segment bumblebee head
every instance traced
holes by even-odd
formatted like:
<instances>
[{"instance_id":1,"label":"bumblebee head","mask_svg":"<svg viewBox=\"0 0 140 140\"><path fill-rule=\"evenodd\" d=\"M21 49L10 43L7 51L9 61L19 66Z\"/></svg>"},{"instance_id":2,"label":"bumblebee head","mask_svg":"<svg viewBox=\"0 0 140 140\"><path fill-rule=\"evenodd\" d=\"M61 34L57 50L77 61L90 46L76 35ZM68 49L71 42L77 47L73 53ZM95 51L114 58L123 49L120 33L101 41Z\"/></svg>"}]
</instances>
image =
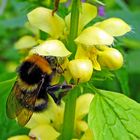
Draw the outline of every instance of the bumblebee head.
<instances>
[{"instance_id":1,"label":"bumblebee head","mask_svg":"<svg viewBox=\"0 0 140 140\"><path fill-rule=\"evenodd\" d=\"M52 69L55 69L64 63L64 58L62 57L49 56L45 56L46 61L47 60L50 65Z\"/></svg>"}]
</instances>

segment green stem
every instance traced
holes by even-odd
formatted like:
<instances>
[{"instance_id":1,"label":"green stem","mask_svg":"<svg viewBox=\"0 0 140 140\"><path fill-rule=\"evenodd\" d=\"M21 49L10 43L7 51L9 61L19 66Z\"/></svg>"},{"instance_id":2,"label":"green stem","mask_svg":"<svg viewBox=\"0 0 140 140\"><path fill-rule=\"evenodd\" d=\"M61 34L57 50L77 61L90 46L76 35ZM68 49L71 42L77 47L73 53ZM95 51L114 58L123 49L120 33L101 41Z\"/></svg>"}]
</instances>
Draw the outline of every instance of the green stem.
<instances>
[{"instance_id":1,"label":"green stem","mask_svg":"<svg viewBox=\"0 0 140 140\"><path fill-rule=\"evenodd\" d=\"M64 116L63 126L62 128L62 132L60 138L62 140L71 140L73 136L74 127L75 115L76 102L77 96L78 91L76 90L79 88L76 88L74 89L70 92L68 93L66 101ZM68 45L68 49L72 52L72 57L70 58L74 58L74 57L76 50L76 44L74 43L74 39L77 37L78 29L79 16L80 0L73 0L72 3L71 19L70 28L70 32Z\"/></svg>"},{"instance_id":2,"label":"green stem","mask_svg":"<svg viewBox=\"0 0 140 140\"><path fill-rule=\"evenodd\" d=\"M64 120L61 136L61 140L71 140L73 136L74 125L75 117L75 112L76 102L77 94L76 90L71 91L73 92L69 92L68 96L67 96L64 115Z\"/></svg>"},{"instance_id":3,"label":"green stem","mask_svg":"<svg viewBox=\"0 0 140 140\"><path fill-rule=\"evenodd\" d=\"M77 36L78 32L79 16L80 2L80 0L73 0L72 3L71 17L70 28L69 40L68 44L68 48L72 53L71 58L74 58L76 50L76 45L74 41L74 40Z\"/></svg>"}]
</instances>

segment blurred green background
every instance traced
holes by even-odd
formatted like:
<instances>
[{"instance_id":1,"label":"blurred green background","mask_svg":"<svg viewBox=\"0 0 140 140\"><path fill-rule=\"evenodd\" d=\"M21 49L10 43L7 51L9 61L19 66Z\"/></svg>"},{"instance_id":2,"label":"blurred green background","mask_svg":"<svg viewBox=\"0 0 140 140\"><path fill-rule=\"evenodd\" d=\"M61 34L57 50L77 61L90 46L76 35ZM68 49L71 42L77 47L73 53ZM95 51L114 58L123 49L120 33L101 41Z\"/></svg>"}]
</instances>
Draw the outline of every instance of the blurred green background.
<instances>
[{"instance_id":1,"label":"blurred green background","mask_svg":"<svg viewBox=\"0 0 140 140\"><path fill-rule=\"evenodd\" d=\"M123 68L113 73L116 76L111 79L107 79L104 81L99 81L97 80L100 74L96 73L95 78L94 84L99 88L106 89L123 93L135 100L140 102L140 0L102 0L105 4L105 12L106 12L104 17L98 17L99 20L110 17L119 17L126 21L132 27L132 31L123 37L117 38L114 43L114 47L120 50L124 56L125 62ZM19 64L21 60L24 56L24 54L15 49L15 43L18 39L24 35L33 35L24 25L27 20L26 14L34 8L38 6L53 7L53 1L45 0L5 0L1 0L0 3L0 82L14 78L16 75L16 68ZM12 82L7 82L7 84L0 84L0 103L2 103L0 106L0 140L6 140L10 136L24 133L28 132L28 130L21 128L17 125L16 125L15 121L11 121L6 117L5 112L5 102L7 95L10 91ZM59 10L60 15L63 16L69 11L61 3ZM111 73L104 73L101 75L107 77L107 74L111 76Z\"/></svg>"}]
</instances>

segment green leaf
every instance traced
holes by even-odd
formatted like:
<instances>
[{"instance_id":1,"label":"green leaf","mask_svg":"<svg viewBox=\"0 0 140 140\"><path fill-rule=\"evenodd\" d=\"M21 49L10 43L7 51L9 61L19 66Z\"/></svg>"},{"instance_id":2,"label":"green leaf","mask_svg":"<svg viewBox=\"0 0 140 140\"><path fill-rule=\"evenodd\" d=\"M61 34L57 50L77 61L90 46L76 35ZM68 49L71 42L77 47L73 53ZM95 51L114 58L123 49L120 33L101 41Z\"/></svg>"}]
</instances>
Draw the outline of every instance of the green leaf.
<instances>
[{"instance_id":1,"label":"green leaf","mask_svg":"<svg viewBox=\"0 0 140 140\"><path fill-rule=\"evenodd\" d=\"M117 78L120 85L122 91L125 95L130 96L130 92L128 82L128 73L125 67L122 67L122 68L118 70L115 72L116 78Z\"/></svg>"},{"instance_id":2,"label":"green leaf","mask_svg":"<svg viewBox=\"0 0 140 140\"><path fill-rule=\"evenodd\" d=\"M96 89L97 92L91 104L88 118L88 122L89 126L92 130L94 134L94 140L139 140L140 138L140 104L139 104L133 100L122 94L114 92L101 90L97 91Z\"/></svg>"},{"instance_id":3,"label":"green leaf","mask_svg":"<svg viewBox=\"0 0 140 140\"><path fill-rule=\"evenodd\" d=\"M6 115L6 103L7 97L11 90L15 81L15 78L13 79L2 82L0 82L0 105L1 103L0 107L1 105L0 110L0 131L1 129L0 134L0 140L6 140L8 137L19 134L25 134L29 131L26 129L21 127L17 124L15 120L8 119Z\"/></svg>"}]
</instances>

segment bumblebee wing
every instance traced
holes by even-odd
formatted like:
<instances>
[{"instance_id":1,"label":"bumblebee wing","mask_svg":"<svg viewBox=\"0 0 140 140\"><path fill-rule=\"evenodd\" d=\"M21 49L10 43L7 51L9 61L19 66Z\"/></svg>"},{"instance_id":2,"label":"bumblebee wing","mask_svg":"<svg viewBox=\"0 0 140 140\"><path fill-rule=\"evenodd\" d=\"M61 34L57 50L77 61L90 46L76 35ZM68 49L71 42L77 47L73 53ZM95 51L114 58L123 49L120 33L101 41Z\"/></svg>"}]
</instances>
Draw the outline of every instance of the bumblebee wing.
<instances>
[{"instance_id":1,"label":"bumblebee wing","mask_svg":"<svg viewBox=\"0 0 140 140\"><path fill-rule=\"evenodd\" d=\"M22 100L17 99L16 101L18 101L18 105L17 103L16 108L15 112L16 111L15 113L19 124L22 126L26 125L27 123L30 119L33 113L33 108L34 108L37 97L37 89L29 93L24 93L22 98L20 99Z\"/></svg>"},{"instance_id":2,"label":"bumblebee wing","mask_svg":"<svg viewBox=\"0 0 140 140\"><path fill-rule=\"evenodd\" d=\"M20 90L19 89L18 84L17 86L17 81L16 81L12 89L10 94L9 95L7 99L6 106L6 113L8 117L12 119L16 117L16 112L15 114L16 110L16 106L19 104L16 98L16 95L15 95L18 91L18 94Z\"/></svg>"},{"instance_id":3,"label":"bumblebee wing","mask_svg":"<svg viewBox=\"0 0 140 140\"><path fill-rule=\"evenodd\" d=\"M36 100L41 88L44 81L44 79L42 79L40 83L39 83L37 88L35 90L31 91L25 90L27 91L23 91L18 84L18 82L16 82L7 100L7 106L6 104L7 112L7 116L10 118L16 118L17 116L18 123L22 126L23 126L28 122L32 115Z\"/></svg>"}]
</instances>

